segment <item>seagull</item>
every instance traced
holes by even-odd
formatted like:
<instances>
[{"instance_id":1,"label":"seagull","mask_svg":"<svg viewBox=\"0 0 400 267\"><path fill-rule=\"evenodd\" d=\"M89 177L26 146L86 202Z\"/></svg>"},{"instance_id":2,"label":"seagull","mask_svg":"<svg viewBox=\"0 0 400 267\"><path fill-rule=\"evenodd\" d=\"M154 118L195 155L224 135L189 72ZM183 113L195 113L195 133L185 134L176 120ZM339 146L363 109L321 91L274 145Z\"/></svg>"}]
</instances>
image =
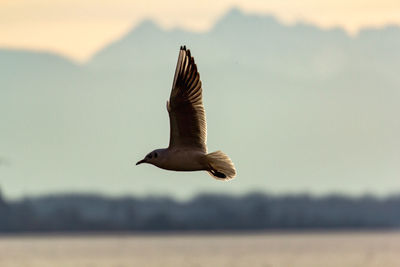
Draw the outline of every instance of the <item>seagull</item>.
<instances>
[{"instance_id":1,"label":"seagull","mask_svg":"<svg viewBox=\"0 0 400 267\"><path fill-rule=\"evenodd\" d=\"M236 171L233 163L229 157L221 151L207 153L206 138L206 124L205 111L202 99L202 85L197 67L189 49L182 45L180 49L169 101L167 101L167 110L169 114L170 126L170 139L168 148L161 149L157 149L147 154L144 159L137 162L136 165L143 163L151 164L165 170L182 171L206 171L214 178L220 180L228 180L233 179L236 175Z\"/></svg>"}]
</instances>

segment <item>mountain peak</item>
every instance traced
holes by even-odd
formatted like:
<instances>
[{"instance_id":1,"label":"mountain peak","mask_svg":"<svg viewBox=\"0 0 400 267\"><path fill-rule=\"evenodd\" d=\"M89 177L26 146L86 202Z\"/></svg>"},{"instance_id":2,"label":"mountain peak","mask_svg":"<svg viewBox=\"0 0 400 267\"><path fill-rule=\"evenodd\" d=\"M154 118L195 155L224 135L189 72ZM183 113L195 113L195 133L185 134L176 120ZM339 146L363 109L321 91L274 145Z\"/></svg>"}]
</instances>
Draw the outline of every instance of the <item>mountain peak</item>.
<instances>
[{"instance_id":1,"label":"mountain peak","mask_svg":"<svg viewBox=\"0 0 400 267\"><path fill-rule=\"evenodd\" d=\"M134 33L143 32L147 32L162 31L158 24L156 24L153 20L149 19L145 19L139 24L135 27L133 28L131 32L136 32Z\"/></svg>"},{"instance_id":2,"label":"mountain peak","mask_svg":"<svg viewBox=\"0 0 400 267\"><path fill-rule=\"evenodd\" d=\"M231 9L220 18L214 26L214 30L223 29L221 30L230 29L240 29L244 27L248 27L249 25L260 26L260 25L264 26L276 26L280 24L274 16L270 15L266 15L246 14L243 11L236 7Z\"/></svg>"},{"instance_id":3,"label":"mountain peak","mask_svg":"<svg viewBox=\"0 0 400 267\"><path fill-rule=\"evenodd\" d=\"M245 15L242 11L242 10L237 7L234 7L230 9L223 17L228 18L235 18L244 17Z\"/></svg>"}]
</instances>

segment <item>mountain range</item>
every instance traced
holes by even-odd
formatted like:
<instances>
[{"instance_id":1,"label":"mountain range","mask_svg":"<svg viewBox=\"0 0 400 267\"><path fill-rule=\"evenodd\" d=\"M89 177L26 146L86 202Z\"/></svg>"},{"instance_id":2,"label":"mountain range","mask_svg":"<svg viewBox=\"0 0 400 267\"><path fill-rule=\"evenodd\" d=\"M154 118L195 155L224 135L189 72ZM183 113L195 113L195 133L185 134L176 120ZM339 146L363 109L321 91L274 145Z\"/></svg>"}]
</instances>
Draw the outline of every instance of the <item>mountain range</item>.
<instances>
[{"instance_id":1,"label":"mountain range","mask_svg":"<svg viewBox=\"0 0 400 267\"><path fill-rule=\"evenodd\" d=\"M99 191L113 195L132 193L137 195L166 194L184 198L199 192L227 192L240 194L254 190L276 193L306 191L319 194L331 192L388 194L400 189L398 179L400 172L400 123L398 119L400 94L400 27L393 26L377 29L363 29L355 37L338 28L326 30L303 22L285 26L273 17L245 14L238 9L232 9L219 20L210 31L202 33L187 32L181 29L164 30L152 21L144 21L125 35L102 49L83 65L54 54L20 50L0 49L0 157L7 159L8 164L0 167L0 183L6 195L11 197L61 191ZM169 96L179 47L184 44L190 48L198 66L202 80L208 125L208 144L210 152L221 149L231 156L238 170L238 178L228 183L215 182L205 173L183 173L167 172L148 166L135 167L134 163L153 149L168 146L169 126L165 103Z\"/></svg>"}]
</instances>

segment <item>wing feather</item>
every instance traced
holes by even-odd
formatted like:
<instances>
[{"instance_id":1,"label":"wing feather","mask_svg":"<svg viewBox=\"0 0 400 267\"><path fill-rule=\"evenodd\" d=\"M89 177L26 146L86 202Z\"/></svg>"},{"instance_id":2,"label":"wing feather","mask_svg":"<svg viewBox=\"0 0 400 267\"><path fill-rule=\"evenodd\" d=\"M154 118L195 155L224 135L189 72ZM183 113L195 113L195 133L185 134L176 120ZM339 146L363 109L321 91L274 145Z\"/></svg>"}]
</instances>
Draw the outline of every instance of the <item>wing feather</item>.
<instances>
[{"instance_id":1,"label":"wing feather","mask_svg":"<svg viewBox=\"0 0 400 267\"><path fill-rule=\"evenodd\" d=\"M174 77L173 84L169 101L167 103L167 109L169 113L170 123L170 141L169 148L184 147L198 149L207 153L206 140L206 123L205 112L202 100L202 89L200 77L194 59L191 55L190 50L187 50L184 45L180 50Z\"/></svg>"}]
</instances>

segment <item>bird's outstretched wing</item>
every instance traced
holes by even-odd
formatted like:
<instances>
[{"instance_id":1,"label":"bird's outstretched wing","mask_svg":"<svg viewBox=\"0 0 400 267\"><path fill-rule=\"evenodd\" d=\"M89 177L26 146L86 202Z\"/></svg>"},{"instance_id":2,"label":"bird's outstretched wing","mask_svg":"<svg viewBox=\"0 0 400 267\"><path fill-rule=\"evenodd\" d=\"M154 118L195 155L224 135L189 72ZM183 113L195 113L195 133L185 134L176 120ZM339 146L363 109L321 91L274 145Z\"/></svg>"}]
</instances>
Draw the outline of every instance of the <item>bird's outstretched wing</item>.
<instances>
[{"instance_id":1,"label":"bird's outstretched wing","mask_svg":"<svg viewBox=\"0 0 400 267\"><path fill-rule=\"evenodd\" d=\"M187 50L184 45L180 50L171 92L170 99L167 103L167 108L169 113L170 123L170 141L169 146L170 148L187 147L198 149L207 153L206 140L206 123L205 112L202 100L202 90L200 78L194 59L191 55L190 50Z\"/></svg>"}]
</instances>

